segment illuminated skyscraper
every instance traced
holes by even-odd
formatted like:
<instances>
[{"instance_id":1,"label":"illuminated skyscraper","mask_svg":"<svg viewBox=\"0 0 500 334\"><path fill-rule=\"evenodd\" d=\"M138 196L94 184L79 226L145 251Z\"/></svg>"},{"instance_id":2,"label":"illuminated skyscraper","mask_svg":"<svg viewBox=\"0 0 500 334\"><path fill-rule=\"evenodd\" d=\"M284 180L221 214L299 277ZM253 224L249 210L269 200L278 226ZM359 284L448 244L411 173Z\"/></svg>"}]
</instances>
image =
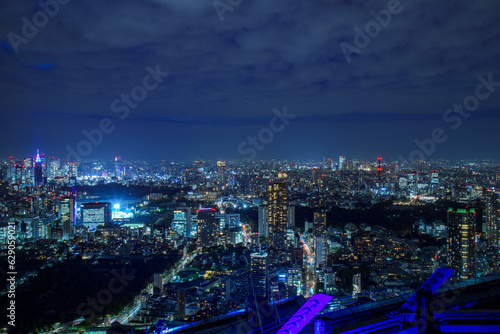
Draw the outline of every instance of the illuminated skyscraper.
<instances>
[{"instance_id":1,"label":"illuminated skyscraper","mask_svg":"<svg viewBox=\"0 0 500 334\"><path fill-rule=\"evenodd\" d=\"M327 245L326 236L324 235L315 238L315 258L316 268L326 268L327 260Z\"/></svg>"},{"instance_id":2,"label":"illuminated skyscraper","mask_svg":"<svg viewBox=\"0 0 500 334\"><path fill-rule=\"evenodd\" d=\"M39 235L40 225L39 219L38 217L31 219L31 223L32 237L34 240L38 240L39 239Z\"/></svg>"},{"instance_id":3,"label":"illuminated skyscraper","mask_svg":"<svg viewBox=\"0 0 500 334\"><path fill-rule=\"evenodd\" d=\"M486 193L485 199L484 222L484 235L490 246L499 247L499 236L500 214L500 199L498 194L488 189Z\"/></svg>"},{"instance_id":4,"label":"illuminated skyscraper","mask_svg":"<svg viewBox=\"0 0 500 334\"><path fill-rule=\"evenodd\" d=\"M338 168L339 170L343 170L347 167L343 164L345 164L345 156L341 156L343 155L339 156L339 164Z\"/></svg>"},{"instance_id":5,"label":"illuminated skyscraper","mask_svg":"<svg viewBox=\"0 0 500 334\"><path fill-rule=\"evenodd\" d=\"M268 300L268 257L267 253L261 251L259 252L251 254L251 290L252 298L257 301Z\"/></svg>"},{"instance_id":6,"label":"illuminated skyscraper","mask_svg":"<svg viewBox=\"0 0 500 334\"><path fill-rule=\"evenodd\" d=\"M382 158L380 157L378 158L377 159L378 166L377 169L377 182L380 183L382 182L382 167L381 162L382 164Z\"/></svg>"},{"instance_id":7,"label":"illuminated skyscraper","mask_svg":"<svg viewBox=\"0 0 500 334\"><path fill-rule=\"evenodd\" d=\"M172 223L172 228L180 235L184 237L191 237L191 208L187 207L179 207L174 210L174 217Z\"/></svg>"},{"instance_id":8,"label":"illuminated skyscraper","mask_svg":"<svg viewBox=\"0 0 500 334\"><path fill-rule=\"evenodd\" d=\"M13 182L18 185L21 185L26 183L26 170L24 164L21 162L17 162L15 165L15 170Z\"/></svg>"},{"instance_id":9,"label":"illuminated skyscraper","mask_svg":"<svg viewBox=\"0 0 500 334\"><path fill-rule=\"evenodd\" d=\"M269 237L269 213L268 206L266 205L260 205L258 210L258 229L259 235L264 237L267 238Z\"/></svg>"},{"instance_id":10,"label":"illuminated skyscraper","mask_svg":"<svg viewBox=\"0 0 500 334\"><path fill-rule=\"evenodd\" d=\"M117 156L119 157L115 157L115 175L117 178L121 178L122 176L121 158L121 156Z\"/></svg>"},{"instance_id":11,"label":"illuminated skyscraper","mask_svg":"<svg viewBox=\"0 0 500 334\"><path fill-rule=\"evenodd\" d=\"M448 241L447 245L448 257L448 264L450 268L456 271L460 278L465 279L473 278L475 275L475 264L476 242L475 238L476 226L476 212L474 208L448 208Z\"/></svg>"},{"instance_id":12,"label":"illuminated skyscraper","mask_svg":"<svg viewBox=\"0 0 500 334\"><path fill-rule=\"evenodd\" d=\"M348 159L347 164L347 170L350 171L354 171L354 163L352 159L350 159L352 158Z\"/></svg>"},{"instance_id":13,"label":"illuminated skyscraper","mask_svg":"<svg viewBox=\"0 0 500 334\"><path fill-rule=\"evenodd\" d=\"M55 160L51 160L49 163L49 176L53 178L59 176L60 162L59 158Z\"/></svg>"},{"instance_id":14,"label":"illuminated skyscraper","mask_svg":"<svg viewBox=\"0 0 500 334\"><path fill-rule=\"evenodd\" d=\"M39 150L37 150L37 154L35 158L34 175L34 185L38 187L39 186L43 185L43 172L42 161L39 154Z\"/></svg>"},{"instance_id":15,"label":"illuminated skyscraper","mask_svg":"<svg viewBox=\"0 0 500 334\"><path fill-rule=\"evenodd\" d=\"M327 166L328 170L332 170L333 166L333 160L332 158L328 158L327 162Z\"/></svg>"},{"instance_id":16,"label":"illuminated skyscraper","mask_svg":"<svg viewBox=\"0 0 500 334\"><path fill-rule=\"evenodd\" d=\"M217 209L213 208L201 208L197 210L197 243L199 247L209 247L218 245L219 227L218 220L216 219Z\"/></svg>"},{"instance_id":17,"label":"illuminated skyscraper","mask_svg":"<svg viewBox=\"0 0 500 334\"><path fill-rule=\"evenodd\" d=\"M287 187L285 181L277 181L269 183L268 202L269 224L269 235L272 241L273 246L277 248L284 248L285 246L287 224L288 222L288 208Z\"/></svg>"},{"instance_id":18,"label":"illuminated skyscraper","mask_svg":"<svg viewBox=\"0 0 500 334\"><path fill-rule=\"evenodd\" d=\"M25 166L25 170L26 184L29 185L35 184L34 165L34 160L32 157L28 157L23 160L23 165Z\"/></svg>"},{"instance_id":19,"label":"illuminated skyscraper","mask_svg":"<svg viewBox=\"0 0 500 334\"><path fill-rule=\"evenodd\" d=\"M298 291L300 291L302 284L302 266L296 265L293 266L291 266L287 267L286 281L286 285L289 287L293 287L293 289L288 288L287 290L291 291L292 293L288 294L290 298L293 294L294 291L296 296Z\"/></svg>"},{"instance_id":20,"label":"illuminated skyscraper","mask_svg":"<svg viewBox=\"0 0 500 334\"><path fill-rule=\"evenodd\" d=\"M318 211L319 212L314 212L313 219L313 227L314 233L316 236L320 236L324 233L326 233L327 225L327 216L326 212Z\"/></svg>"},{"instance_id":21,"label":"illuminated skyscraper","mask_svg":"<svg viewBox=\"0 0 500 334\"><path fill-rule=\"evenodd\" d=\"M71 197L61 197L59 204L59 217L63 226L63 239L66 240L70 239L74 232L75 214L75 200Z\"/></svg>"},{"instance_id":22,"label":"illuminated skyscraper","mask_svg":"<svg viewBox=\"0 0 500 334\"><path fill-rule=\"evenodd\" d=\"M71 178L77 178L78 174L78 165L76 163L72 162L73 163L68 163L67 167L68 169L68 176Z\"/></svg>"}]
</instances>

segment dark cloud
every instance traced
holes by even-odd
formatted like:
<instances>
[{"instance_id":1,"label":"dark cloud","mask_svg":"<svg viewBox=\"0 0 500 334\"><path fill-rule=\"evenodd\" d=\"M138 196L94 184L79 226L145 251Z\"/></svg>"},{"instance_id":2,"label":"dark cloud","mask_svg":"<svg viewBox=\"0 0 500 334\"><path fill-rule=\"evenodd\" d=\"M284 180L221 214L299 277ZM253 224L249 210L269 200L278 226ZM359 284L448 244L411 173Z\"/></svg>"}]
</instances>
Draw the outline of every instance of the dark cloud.
<instances>
[{"instance_id":1,"label":"dark cloud","mask_svg":"<svg viewBox=\"0 0 500 334\"><path fill-rule=\"evenodd\" d=\"M0 107L4 120L0 129L3 144L10 137L40 131L40 145L50 142L45 149L64 156L64 147L79 142L84 125L89 127L103 117L117 118L111 110L111 103L142 83L148 65L153 68L158 64L171 74L136 108L131 109L129 119L115 123L128 129L127 135L115 130L99 150L104 156L120 145L127 154L155 158L155 149L143 150L141 137L155 121L154 133L158 141L170 142L177 135L183 136L183 147L170 151L179 158L192 158L191 147L200 146L217 156L238 157L237 144L273 116L271 108L286 106L296 117L296 127L287 128L282 137L294 135L309 145L317 145L319 155L349 154L348 150L369 156L373 153L364 144L373 137L372 132L360 133L344 146L330 134L311 142L315 128L339 123L357 133L354 123L372 124L387 123L383 129L396 136L401 128L417 127L422 137L440 123L444 110L474 93L478 76L493 73L499 82L500 3L491 1L401 1L402 12L392 16L390 23L347 63L339 44L344 42L354 45L355 27L361 28L374 19L370 12L385 10L389 1L305 1L293 0L253 1L245 0L231 11L226 11L222 22L211 1L161 0L135 1L71 1L59 7L59 12L15 53L8 37L9 32L22 35L23 17L30 19L41 9L37 2L7 0L0 3L0 89L3 93ZM476 148L482 127L496 117L500 102L500 91L481 104L475 120L477 127L464 134ZM413 138L407 138L407 147L386 142L379 153L389 155L413 148ZM1 155L29 151L33 148L13 143L1 145ZM267 151L279 152L285 149L278 136ZM50 134L37 128L41 116L50 125ZM207 137L214 137L213 141L230 141L230 145L208 146ZM498 154L493 147L480 147L483 156ZM302 143L294 152L297 158L305 157ZM64 134L65 141L49 140L58 133ZM171 130L166 124L176 124L183 129ZM225 129L213 131L212 125Z\"/></svg>"}]
</instances>

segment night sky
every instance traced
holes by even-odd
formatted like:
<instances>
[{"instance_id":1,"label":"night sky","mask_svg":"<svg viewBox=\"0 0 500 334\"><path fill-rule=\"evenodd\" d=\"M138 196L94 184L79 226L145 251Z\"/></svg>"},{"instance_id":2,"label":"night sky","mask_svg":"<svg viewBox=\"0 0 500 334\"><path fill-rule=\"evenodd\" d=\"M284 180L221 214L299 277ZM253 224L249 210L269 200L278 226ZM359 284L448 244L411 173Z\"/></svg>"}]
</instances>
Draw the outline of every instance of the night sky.
<instances>
[{"instance_id":1,"label":"night sky","mask_svg":"<svg viewBox=\"0 0 500 334\"><path fill-rule=\"evenodd\" d=\"M80 147L83 159L110 159L119 154L125 159L159 160L164 159L315 159L345 157L373 160L379 155L387 159L408 158L418 147L414 140L426 140L437 128L440 140L427 145L426 159L500 158L498 144L500 137L500 1L399 1L209 0L146 0L52 1L2 0L0 4L0 111L0 160L12 155L21 158L34 154L38 148L47 155L66 157L68 146L75 150L86 138L82 131L90 131L104 124L107 133L94 137L95 145ZM249 136L260 137L265 141L258 142L255 157L249 153ZM274 119L276 111L283 113L284 107L291 116L284 122ZM472 112L447 110L465 102ZM132 93L140 100L126 102L121 98ZM35 22L39 26L36 33L28 28Z\"/></svg>"}]
</instances>

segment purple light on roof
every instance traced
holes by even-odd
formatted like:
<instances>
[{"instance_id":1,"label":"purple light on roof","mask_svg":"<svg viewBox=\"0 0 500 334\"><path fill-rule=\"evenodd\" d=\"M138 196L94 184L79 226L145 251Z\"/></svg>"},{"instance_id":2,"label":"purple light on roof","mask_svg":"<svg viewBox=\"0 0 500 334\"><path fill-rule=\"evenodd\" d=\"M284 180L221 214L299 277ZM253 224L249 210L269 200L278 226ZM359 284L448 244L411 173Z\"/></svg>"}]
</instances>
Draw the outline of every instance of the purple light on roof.
<instances>
[{"instance_id":1,"label":"purple light on roof","mask_svg":"<svg viewBox=\"0 0 500 334\"><path fill-rule=\"evenodd\" d=\"M329 303L334 297L323 294L316 294L311 297L285 324L276 334L296 334L300 332L303 328L306 325L323 309L325 305Z\"/></svg>"}]
</instances>

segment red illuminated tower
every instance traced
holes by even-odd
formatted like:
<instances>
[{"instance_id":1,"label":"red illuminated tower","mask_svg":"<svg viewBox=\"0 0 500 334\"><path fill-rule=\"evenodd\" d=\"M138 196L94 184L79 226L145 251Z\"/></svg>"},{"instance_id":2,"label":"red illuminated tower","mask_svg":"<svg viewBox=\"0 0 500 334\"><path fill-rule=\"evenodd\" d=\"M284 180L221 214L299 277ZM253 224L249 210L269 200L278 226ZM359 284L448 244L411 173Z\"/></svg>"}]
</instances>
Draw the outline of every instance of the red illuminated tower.
<instances>
[{"instance_id":1,"label":"red illuminated tower","mask_svg":"<svg viewBox=\"0 0 500 334\"><path fill-rule=\"evenodd\" d=\"M378 170L377 168L378 174L378 178L377 182L380 183L381 183L382 180L381 179L382 167L381 166L382 158L380 157L376 160L378 160Z\"/></svg>"}]
</instances>

